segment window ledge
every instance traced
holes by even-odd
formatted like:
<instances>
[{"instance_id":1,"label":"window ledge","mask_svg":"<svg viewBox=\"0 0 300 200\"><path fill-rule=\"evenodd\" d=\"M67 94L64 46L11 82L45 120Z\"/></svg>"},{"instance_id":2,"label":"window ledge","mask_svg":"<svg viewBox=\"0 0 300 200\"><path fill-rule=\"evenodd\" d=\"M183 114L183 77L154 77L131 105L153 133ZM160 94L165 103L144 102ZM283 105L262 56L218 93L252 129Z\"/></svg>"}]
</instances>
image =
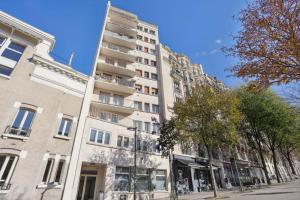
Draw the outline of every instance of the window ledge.
<instances>
[{"instance_id":1,"label":"window ledge","mask_svg":"<svg viewBox=\"0 0 300 200\"><path fill-rule=\"evenodd\" d=\"M52 184L42 184L44 183L37 185L36 188L39 189L46 189L44 188L51 189L61 189L64 187L60 184L56 184L58 183Z\"/></svg>"},{"instance_id":2,"label":"window ledge","mask_svg":"<svg viewBox=\"0 0 300 200\"><path fill-rule=\"evenodd\" d=\"M0 194L5 194L9 193L10 190L0 190Z\"/></svg>"},{"instance_id":3,"label":"window ledge","mask_svg":"<svg viewBox=\"0 0 300 200\"><path fill-rule=\"evenodd\" d=\"M3 74L0 74L0 78L6 79L9 80L12 78L9 76L7 76Z\"/></svg>"},{"instance_id":4,"label":"window ledge","mask_svg":"<svg viewBox=\"0 0 300 200\"><path fill-rule=\"evenodd\" d=\"M88 141L85 143L92 145L100 146L105 147L110 147L110 148L112 147L108 144L105 144L93 142Z\"/></svg>"},{"instance_id":5,"label":"window ledge","mask_svg":"<svg viewBox=\"0 0 300 200\"><path fill-rule=\"evenodd\" d=\"M71 137L59 135L52 136L54 137L54 138L66 140L70 140L71 138Z\"/></svg>"},{"instance_id":6,"label":"window ledge","mask_svg":"<svg viewBox=\"0 0 300 200\"><path fill-rule=\"evenodd\" d=\"M11 138L15 139L19 139L25 141L29 139L29 137L21 136L14 135L5 133L2 135L3 140L4 139Z\"/></svg>"}]
</instances>

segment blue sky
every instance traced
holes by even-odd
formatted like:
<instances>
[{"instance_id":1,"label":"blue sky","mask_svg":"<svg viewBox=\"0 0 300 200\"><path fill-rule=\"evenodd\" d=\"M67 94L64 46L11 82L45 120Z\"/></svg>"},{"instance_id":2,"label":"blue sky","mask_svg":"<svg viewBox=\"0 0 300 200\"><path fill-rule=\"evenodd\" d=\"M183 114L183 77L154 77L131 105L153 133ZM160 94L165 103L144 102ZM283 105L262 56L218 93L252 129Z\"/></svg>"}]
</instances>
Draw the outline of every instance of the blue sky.
<instances>
[{"instance_id":1,"label":"blue sky","mask_svg":"<svg viewBox=\"0 0 300 200\"><path fill-rule=\"evenodd\" d=\"M166 45L176 52L183 53L190 57L192 62L203 64L205 72L212 76L215 76L230 86L237 86L243 82L233 77L227 77L231 73L227 69L237 61L233 58L224 56L219 48L233 43L230 35L236 33L240 27L238 23L232 19L232 15L237 15L240 9L246 6L247 0L140 0L111 0L113 5L137 14L140 19L153 23L159 26L159 34L161 43ZM16 0L0 0L0 9L14 16L55 36L56 38L56 44L53 53L53 57L60 61L66 61L72 51L75 51L75 56L73 64L74 68L84 73L89 74L91 70L98 40L100 29L101 31L107 0L53 0L49 1L35 0L28 0L24 1Z\"/></svg>"}]
</instances>

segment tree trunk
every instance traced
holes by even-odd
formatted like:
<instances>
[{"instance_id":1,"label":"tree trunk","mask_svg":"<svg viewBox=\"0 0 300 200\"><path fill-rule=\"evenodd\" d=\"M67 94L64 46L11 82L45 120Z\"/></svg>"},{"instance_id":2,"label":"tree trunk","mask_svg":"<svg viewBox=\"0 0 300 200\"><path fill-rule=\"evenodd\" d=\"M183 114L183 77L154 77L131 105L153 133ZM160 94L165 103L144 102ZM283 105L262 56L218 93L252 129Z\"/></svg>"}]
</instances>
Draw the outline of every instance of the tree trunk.
<instances>
[{"instance_id":1,"label":"tree trunk","mask_svg":"<svg viewBox=\"0 0 300 200\"><path fill-rule=\"evenodd\" d=\"M170 151L169 157L170 173L171 189L171 194L170 198L171 200L175 200L178 199L177 194L177 190L175 188L176 184L175 183L175 179L173 169L173 155L171 149Z\"/></svg>"},{"instance_id":2,"label":"tree trunk","mask_svg":"<svg viewBox=\"0 0 300 200\"><path fill-rule=\"evenodd\" d=\"M296 173L291 157L290 152L288 152L287 155L287 159L290 167L293 175L296 175Z\"/></svg>"},{"instance_id":3,"label":"tree trunk","mask_svg":"<svg viewBox=\"0 0 300 200\"><path fill-rule=\"evenodd\" d=\"M214 198L218 197L217 196L217 190L215 178L213 170L212 161L212 155L211 148L207 148L208 152L209 164L210 172L212 183L212 185L214 193Z\"/></svg>"},{"instance_id":4,"label":"tree trunk","mask_svg":"<svg viewBox=\"0 0 300 200\"><path fill-rule=\"evenodd\" d=\"M277 164L277 161L275 149L272 149L273 163L275 170L277 182L280 183L281 181L280 180L280 176Z\"/></svg>"},{"instance_id":5,"label":"tree trunk","mask_svg":"<svg viewBox=\"0 0 300 200\"><path fill-rule=\"evenodd\" d=\"M261 146L259 143L258 147L259 145L259 149L258 149L260 157L262 162L263 168L264 173L267 180L266 180L268 185L271 185L271 183L268 173L264 157Z\"/></svg>"}]
</instances>

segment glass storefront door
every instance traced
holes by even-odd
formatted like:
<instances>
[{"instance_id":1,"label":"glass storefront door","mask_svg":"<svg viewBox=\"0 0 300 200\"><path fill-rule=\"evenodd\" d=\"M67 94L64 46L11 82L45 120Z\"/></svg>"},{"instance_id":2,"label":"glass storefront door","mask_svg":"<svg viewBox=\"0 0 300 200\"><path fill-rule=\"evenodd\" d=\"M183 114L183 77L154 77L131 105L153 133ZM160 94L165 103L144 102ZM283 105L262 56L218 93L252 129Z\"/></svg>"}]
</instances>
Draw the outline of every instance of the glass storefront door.
<instances>
[{"instance_id":1,"label":"glass storefront door","mask_svg":"<svg viewBox=\"0 0 300 200\"><path fill-rule=\"evenodd\" d=\"M95 188L96 180L96 176L90 175L81 175L80 178L77 195L77 200L94 200L95 194Z\"/></svg>"}]
</instances>

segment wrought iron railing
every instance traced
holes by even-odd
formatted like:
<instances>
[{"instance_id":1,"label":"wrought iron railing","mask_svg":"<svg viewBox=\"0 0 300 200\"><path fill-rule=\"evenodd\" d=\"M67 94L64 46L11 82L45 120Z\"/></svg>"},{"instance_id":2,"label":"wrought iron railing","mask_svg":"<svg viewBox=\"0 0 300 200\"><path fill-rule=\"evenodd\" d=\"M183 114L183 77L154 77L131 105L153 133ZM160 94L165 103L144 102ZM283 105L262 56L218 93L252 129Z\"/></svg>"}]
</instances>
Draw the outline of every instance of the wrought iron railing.
<instances>
[{"instance_id":1,"label":"wrought iron railing","mask_svg":"<svg viewBox=\"0 0 300 200\"><path fill-rule=\"evenodd\" d=\"M14 135L18 136L29 137L31 132L31 129L26 129L19 127L13 127L9 125L9 126L6 127L5 132L7 134Z\"/></svg>"}]
</instances>

